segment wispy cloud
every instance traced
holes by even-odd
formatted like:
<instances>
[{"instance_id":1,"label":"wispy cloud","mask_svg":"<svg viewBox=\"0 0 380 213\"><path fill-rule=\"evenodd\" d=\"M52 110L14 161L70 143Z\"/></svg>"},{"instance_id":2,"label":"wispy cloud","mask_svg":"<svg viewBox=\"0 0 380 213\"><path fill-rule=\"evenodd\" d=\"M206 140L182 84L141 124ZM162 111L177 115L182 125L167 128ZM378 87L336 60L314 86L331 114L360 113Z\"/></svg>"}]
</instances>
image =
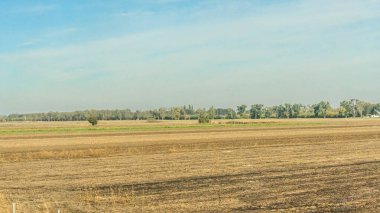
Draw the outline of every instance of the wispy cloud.
<instances>
[{"instance_id":1,"label":"wispy cloud","mask_svg":"<svg viewBox=\"0 0 380 213\"><path fill-rule=\"evenodd\" d=\"M143 16L152 16L156 14L152 11L145 11L141 10L139 11L129 11L118 13L116 15L121 17L136 18L141 18Z\"/></svg>"},{"instance_id":2,"label":"wispy cloud","mask_svg":"<svg viewBox=\"0 0 380 213\"><path fill-rule=\"evenodd\" d=\"M21 47L27 47L39 45L43 44L45 42L53 40L61 37L68 36L71 34L78 32L79 30L78 28L70 27L66 28L58 29L48 31L44 33L37 38L33 38L25 41L19 44L18 46Z\"/></svg>"},{"instance_id":3,"label":"wispy cloud","mask_svg":"<svg viewBox=\"0 0 380 213\"><path fill-rule=\"evenodd\" d=\"M27 78L29 83L37 86L27 89L46 94L43 101L59 94L62 99L86 105L85 97L95 107L103 107L107 105L120 106L128 102L128 107L148 107L159 106L164 99L167 105L190 103L201 105L213 104L222 106L253 101L269 104L276 104L283 101L297 101L310 102L324 98L340 99L347 95L357 95L359 99L361 93L350 85L358 84L367 95L371 88L380 89L376 81L380 76L375 68L380 66L380 45L377 41L380 35L380 29L373 26L374 20L379 20L380 5L373 1L363 3L356 1L335 1L330 3L319 1L295 1L290 4L275 4L263 7L259 11L254 8L250 14L232 16L228 19L222 16L208 15L209 8L205 11L193 11L203 18L201 21L119 36L58 48L41 49L11 54L0 55L0 62L3 68L0 72L0 85L4 85L6 77L15 72ZM54 36L77 32L75 28L66 28L49 35ZM2 91L16 91L21 94L27 90L9 86ZM213 14L223 14L229 7L220 6ZM139 14L135 11L132 15Z\"/></svg>"},{"instance_id":4,"label":"wispy cloud","mask_svg":"<svg viewBox=\"0 0 380 213\"><path fill-rule=\"evenodd\" d=\"M18 46L23 47L32 46L37 44L41 42L43 40L41 39L32 39L28 40L18 45Z\"/></svg>"},{"instance_id":5,"label":"wispy cloud","mask_svg":"<svg viewBox=\"0 0 380 213\"><path fill-rule=\"evenodd\" d=\"M347 14L345 19L333 19L337 16L333 10L325 15L322 19L317 15L319 11L315 10L309 10L309 17L305 18L302 14L282 17L283 12L276 17L270 16L257 16L244 18L227 22L215 23L211 29L208 23L192 26L186 26L130 35L91 42L84 44L58 49L39 50L10 56L16 60L28 61L28 67L21 67L17 69L42 74L47 78L62 74L79 67L85 67L95 73L106 72L121 75L137 75L133 73L139 71L139 75L148 76L154 73L159 73L163 71L167 73L180 72L178 73L203 71L216 72L215 67L210 69L206 67L215 66L219 63L250 61L259 65L263 61L270 60L279 62L284 57L288 59L287 55L291 52L295 59L290 59L290 64L304 55L309 55L309 50L297 50L299 45L304 45L304 48L310 48L310 42L317 42L321 39L325 39L323 32L334 33L334 27L351 23L366 17L370 18L373 14L361 11L360 15L349 16L353 12L348 8L340 14ZM324 54L321 46L318 51L313 53L314 56L323 57L317 54ZM53 35L76 31L69 29L60 31ZM338 42L334 46L338 45L343 32L338 38L328 38ZM45 64L43 69L38 65ZM310 22L314 25L309 28ZM355 8L356 14L360 13ZM241 65L237 66L238 71Z\"/></svg>"},{"instance_id":6,"label":"wispy cloud","mask_svg":"<svg viewBox=\"0 0 380 213\"><path fill-rule=\"evenodd\" d=\"M13 12L22 13L31 13L35 14L42 13L50 12L55 10L58 9L58 6L56 5L40 4L42 5L37 5L27 6L19 7Z\"/></svg>"},{"instance_id":7,"label":"wispy cloud","mask_svg":"<svg viewBox=\"0 0 380 213\"><path fill-rule=\"evenodd\" d=\"M78 32L79 30L78 28L74 27L66 27L68 28L56 29L57 30L52 30L46 33L43 37L52 37L63 36Z\"/></svg>"}]
</instances>

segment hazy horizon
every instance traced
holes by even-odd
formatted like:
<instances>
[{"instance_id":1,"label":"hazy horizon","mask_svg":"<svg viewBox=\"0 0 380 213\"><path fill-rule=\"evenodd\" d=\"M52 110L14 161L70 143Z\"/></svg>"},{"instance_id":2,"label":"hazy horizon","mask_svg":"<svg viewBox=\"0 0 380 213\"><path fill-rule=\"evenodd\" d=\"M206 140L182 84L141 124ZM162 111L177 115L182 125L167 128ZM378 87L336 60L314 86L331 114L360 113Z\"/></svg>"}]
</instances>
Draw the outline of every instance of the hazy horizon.
<instances>
[{"instance_id":1,"label":"hazy horizon","mask_svg":"<svg viewBox=\"0 0 380 213\"><path fill-rule=\"evenodd\" d=\"M213 0L207 1L171 0L89 1L54 1L34 2L23 0L15 1L5 0L0 2L0 65L0 114L59 111L71 111L87 109L147 109L191 104L197 107L235 107L240 104L255 104L276 105L288 102L293 103L312 104L324 99L335 105L344 99L356 98L379 103L380 79L380 0L342 0L330 1L324 0L290 1L270 0L242 1Z\"/></svg>"},{"instance_id":2,"label":"hazy horizon","mask_svg":"<svg viewBox=\"0 0 380 213\"><path fill-rule=\"evenodd\" d=\"M132 112L141 111L157 110L161 108L165 108L165 109L169 110L172 108L181 107L179 108L192 106L195 110L199 109L203 109L207 110L211 108L212 107L215 109L226 109L231 108L236 111L237 111L238 106L245 105L247 106L247 112L249 112L249 109L255 104L262 104L260 103L236 103L235 105L225 106L209 105L199 106L191 104L181 104L170 106L155 106L148 108L115 108L111 107L107 108L96 108L92 107L86 108L79 108L71 110L63 110L35 111L28 111L18 112L6 114L0 114L0 116L8 116L14 114L27 114L42 113L57 112L62 113L80 111L94 110L98 111L103 110L131 110ZM285 102L277 104L269 105L264 105L264 107L272 107L281 105L283 106L286 104L300 104L307 107L312 106L326 100L321 100L314 103L289 102ZM330 102L328 101L329 102L331 107L337 109L340 105L338 101L334 104L334 102ZM370 102L368 103L376 104L380 104L380 103L374 102ZM367 100L359 100L362 101L367 102ZM348 99L344 101L348 101L351 99ZM345 100L340 100L343 101Z\"/></svg>"}]
</instances>

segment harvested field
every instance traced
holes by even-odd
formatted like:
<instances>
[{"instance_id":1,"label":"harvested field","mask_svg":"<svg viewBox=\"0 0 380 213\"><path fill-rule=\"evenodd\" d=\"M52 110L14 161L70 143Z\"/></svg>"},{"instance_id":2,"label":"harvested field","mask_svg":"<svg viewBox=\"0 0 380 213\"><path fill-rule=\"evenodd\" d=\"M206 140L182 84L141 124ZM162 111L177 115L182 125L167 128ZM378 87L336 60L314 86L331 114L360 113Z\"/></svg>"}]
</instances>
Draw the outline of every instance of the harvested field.
<instances>
[{"instance_id":1,"label":"harvested field","mask_svg":"<svg viewBox=\"0 0 380 213\"><path fill-rule=\"evenodd\" d=\"M293 120L265 120L253 121L249 120L232 123L228 121L218 121L208 125L199 125L192 121L161 122L129 121L101 121L98 127L92 128L85 122L27 123L0 123L0 212L10 212L10 204L15 201L21 212L54 212L58 207L64 212L259 212L380 212L380 119L295 119Z\"/></svg>"}]
</instances>

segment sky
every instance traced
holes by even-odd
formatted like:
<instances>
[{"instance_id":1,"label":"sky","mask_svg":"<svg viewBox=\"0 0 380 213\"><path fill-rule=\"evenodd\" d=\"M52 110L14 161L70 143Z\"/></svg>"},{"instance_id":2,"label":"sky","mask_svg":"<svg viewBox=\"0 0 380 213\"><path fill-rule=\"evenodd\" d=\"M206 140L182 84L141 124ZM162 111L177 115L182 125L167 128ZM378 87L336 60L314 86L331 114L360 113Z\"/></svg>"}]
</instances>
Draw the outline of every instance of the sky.
<instances>
[{"instance_id":1,"label":"sky","mask_svg":"<svg viewBox=\"0 0 380 213\"><path fill-rule=\"evenodd\" d=\"M256 103L271 105L290 103L312 104L324 99L336 105L343 99L356 98L380 103L380 0L174 0L66 0L1 0L0 7L0 114L58 111L69 111L87 109L148 109L192 104L196 107L235 107L241 104L250 105Z\"/></svg>"}]
</instances>

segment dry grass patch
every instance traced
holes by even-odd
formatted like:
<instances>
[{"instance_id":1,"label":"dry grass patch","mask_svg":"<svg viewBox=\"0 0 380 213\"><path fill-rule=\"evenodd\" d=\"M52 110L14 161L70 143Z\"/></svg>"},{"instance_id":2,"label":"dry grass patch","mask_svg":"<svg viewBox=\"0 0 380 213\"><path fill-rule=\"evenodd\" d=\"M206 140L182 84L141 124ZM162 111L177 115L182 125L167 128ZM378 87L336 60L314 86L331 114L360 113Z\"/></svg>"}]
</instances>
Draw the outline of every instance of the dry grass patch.
<instances>
[{"instance_id":1,"label":"dry grass patch","mask_svg":"<svg viewBox=\"0 0 380 213\"><path fill-rule=\"evenodd\" d=\"M89 149L71 150L47 150L28 152L0 153L0 162L22 162L34 160L42 160L53 159L57 160L62 159L66 159L89 158L93 158L106 157L113 154L113 149L107 148L97 148L93 149Z\"/></svg>"},{"instance_id":2,"label":"dry grass patch","mask_svg":"<svg viewBox=\"0 0 380 213\"><path fill-rule=\"evenodd\" d=\"M95 135L55 138L26 138L0 139L0 206L10 206L12 201L16 201L21 212L55 212L58 207L64 212L239 212L380 212L380 122L376 120L338 120L322 126L288 126L287 122L299 122L282 120L283 128L241 126L237 129L217 128L201 129L146 132L134 132L130 135ZM108 126L133 125L133 123L109 122L102 124ZM161 123L148 125L167 125L166 121ZM138 121L135 126L148 124ZM306 122L320 122L316 119ZM183 125L179 122L172 125Z\"/></svg>"},{"instance_id":3,"label":"dry grass patch","mask_svg":"<svg viewBox=\"0 0 380 213\"><path fill-rule=\"evenodd\" d=\"M11 212L11 203L1 192L0 194L0 209L2 213L4 212L5 213Z\"/></svg>"}]
</instances>

